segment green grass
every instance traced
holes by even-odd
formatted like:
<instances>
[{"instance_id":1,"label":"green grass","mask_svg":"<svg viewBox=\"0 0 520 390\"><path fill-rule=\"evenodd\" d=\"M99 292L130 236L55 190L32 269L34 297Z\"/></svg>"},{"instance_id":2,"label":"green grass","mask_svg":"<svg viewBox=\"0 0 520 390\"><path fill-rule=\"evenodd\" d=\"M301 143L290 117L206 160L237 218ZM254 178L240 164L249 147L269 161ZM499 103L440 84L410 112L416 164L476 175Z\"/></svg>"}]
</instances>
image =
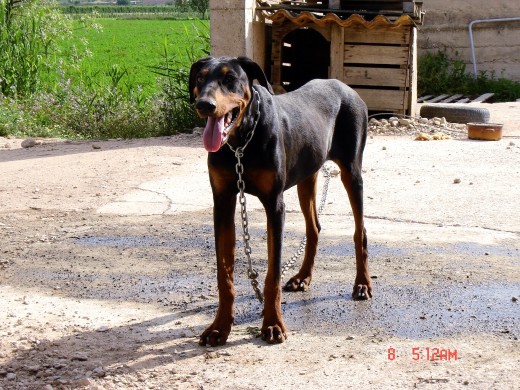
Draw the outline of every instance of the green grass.
<instances>
[{"instance_id":1,"label":"green grass","mask_svg":"<svg viewBox=\"0 0 520 390\"><path fill-rule=\"evenodd\" d=\"M127 20L99 19L97 23L104 27L102 31L91 29L76 29L70 38L59 43L62 50L56 50L50 54L56 66L48 66L49 72L39 72L39 88L25 96L0 97L0 135L65 137L102 139L109 138L129 138L168 135L189 131L197 124L198 119L189 102L187 85L190 65L196 59L209 54L209 22L197 20ZM85 57L87 51L93 54ZM78 21L74 26L81 26Z\"/></svg>"},{"instance_id":2,"label":"green grass","mask_svg":"<svg viewBox=\"0 0 520 390\"><path fill-rule=\"evenodd\" d=\"M148 67L164 64L165 43L168 48L169 55L177 56L178 60L187 67L190 65L187 52L191 43L190 38L195 39L198 30L209 29L209 21L193 20L134 20L100 19L96 21L102 26L103 31L87 30L76 30L74 40L64 43L68 47L74 45L81 46L81 39L86 38L88 42L88 50L93 53L91 57L84 59L79 69L71 71L69 77L73 78L73 83L79 79L85 80L90 79L99 84L110 83L110 77L107 73L114 65L121 69L126 69L127 73L121 81L129 87L134 88L140 84L145 96L149 96L158 91L157 75L151 72Z\"/></svg>"}]
</instances>

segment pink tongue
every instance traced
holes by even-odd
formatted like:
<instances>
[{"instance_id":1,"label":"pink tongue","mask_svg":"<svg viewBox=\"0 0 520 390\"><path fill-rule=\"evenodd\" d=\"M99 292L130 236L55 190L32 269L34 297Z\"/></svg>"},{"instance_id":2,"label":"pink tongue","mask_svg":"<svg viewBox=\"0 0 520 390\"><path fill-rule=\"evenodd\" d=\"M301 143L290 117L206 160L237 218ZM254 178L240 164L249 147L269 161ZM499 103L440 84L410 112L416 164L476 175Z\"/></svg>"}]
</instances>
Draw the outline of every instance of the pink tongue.
<instances>
[{"instance_id":1,"label":"pink tongue","mask_svg":"<svg viewBox=\"0 0 520 390\"><path fill-rule=\"evenodd\" d=\"M220 148L223 137L224 125L224 116L221 117L208 117L207 120L203 135L203 142L205 149L209 152L217 152Z\"/></svg>"}]
</instances>

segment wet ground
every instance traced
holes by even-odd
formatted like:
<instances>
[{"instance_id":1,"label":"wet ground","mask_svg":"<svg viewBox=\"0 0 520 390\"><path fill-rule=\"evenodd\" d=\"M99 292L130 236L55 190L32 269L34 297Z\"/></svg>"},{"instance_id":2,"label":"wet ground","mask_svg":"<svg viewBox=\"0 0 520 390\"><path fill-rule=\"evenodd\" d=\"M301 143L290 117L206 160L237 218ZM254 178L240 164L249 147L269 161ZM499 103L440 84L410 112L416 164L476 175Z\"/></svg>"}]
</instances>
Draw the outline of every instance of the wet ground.
<instances>
[{"instance_id":1,"label":"wet ground","mask_svg":"<svg viewBox=\"0 0 520 390\"><path fill-rule=\"evenodd\" d=\"M354 278L353 247L350 240L324 234L325 243L320 250L312 288L304 293L284 294L284 313L289 329L296 331L326 333L330 335L343 334L355 323L357 333L376 331L382 334L415 339L486 332L501 333L515 339L520 335L520 308L514 300L519 294L518 268L520 264L520 251L516 240L507 240L498 245L465 242L431 245L410 242L405 246L371 240L370 248L371 271L377 299L366 302L352 301L350 281ZM207 213L192 213L179 229L172 226L180 222L179 217L149 226L147 235L127 235L136 227L116 226L100 215L97 220L108 225L103 229L92 226L88 234L60 236L58 232L48 232L22 250L20 257L12 259L14 273L8 272L10 282L35 286L81 299L106 299L160 304L173 310L196 310L212 316L216 310L215 267L213 257L212 226L204 221ZM247 278L241 277L247 273L238 240L237 289L238 294L236 323L252 325L259 322L261 307L252 293ZM265 251L264 230L254 227L250 232L256 239L253 249L258 258L254 263L261 273L265 273ZM297 248L299 236L289 230L286 234L286 248ZM261 211L254 211L250 219L264 219ZM203 219L198 223L193 220L197 215ZM42 259L42 264L34 263L37 258ZM113 257L120 257L115 265Z\"/></svg>"}]
</instances>

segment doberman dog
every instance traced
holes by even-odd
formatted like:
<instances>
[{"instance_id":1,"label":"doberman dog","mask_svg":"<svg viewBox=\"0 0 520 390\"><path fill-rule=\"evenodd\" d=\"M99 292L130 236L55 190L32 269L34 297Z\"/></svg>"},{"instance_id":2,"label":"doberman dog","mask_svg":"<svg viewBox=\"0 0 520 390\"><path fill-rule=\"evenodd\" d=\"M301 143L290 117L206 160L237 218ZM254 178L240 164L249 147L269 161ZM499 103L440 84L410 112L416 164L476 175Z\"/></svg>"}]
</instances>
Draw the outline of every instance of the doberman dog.
<instances>
[{"instance_id":1,"label":"doberman dog","mask_svg":"<svg viewBox=\"0 0 520 390\"><path fill-rule=\"evenodd\" d=\"M257 196L265 209L267 220L268 267L265 281L262 338L269 343L282 343L287 337L281 309L281 260L285 209L283 192L295 184L306 225L307 244L301 269L284 286L285 291L303 291L310 285L320 229L317 212L316 197L318 172L326 160L333 160L340 168L342 182L348 194L355 222L354 238L356 259L356 273L352 299L363 300L371 298L372 290L368 267L367 239L363 214L362 156L367 136L367 106L355 91L338 80L312 80L295 91L275 96L260 66L246 57L206 57L192 64L189 77L190 97L199 116L207 119L203 135L203 143L208 152L208 169L214 204L213 212L219 298L218 310L214 321L200 336L199 345L225 345L234 320L235 210L238 192L237 185L236 157L232 150L247 145L241 159L246 193Z\"/></svg>"}]
</instances>

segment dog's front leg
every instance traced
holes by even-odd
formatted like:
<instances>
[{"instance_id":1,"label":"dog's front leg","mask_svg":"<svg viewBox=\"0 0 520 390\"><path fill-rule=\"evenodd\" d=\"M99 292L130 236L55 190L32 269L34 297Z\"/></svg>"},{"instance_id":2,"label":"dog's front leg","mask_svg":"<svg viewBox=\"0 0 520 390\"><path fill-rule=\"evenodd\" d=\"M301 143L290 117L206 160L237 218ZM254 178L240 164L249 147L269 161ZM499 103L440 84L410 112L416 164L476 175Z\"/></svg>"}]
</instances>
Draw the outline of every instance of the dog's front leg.
<instances>
[{"instance_id":1,"label":"dog's front leg","mask_svg":"<svg viewBox=\"0 0 520 390\"><path fill-rule=\"evenodd\" d=\"M262 339L270 343L281 343L287 338L285 326L282 319L281 302L281 265L282 243L283 232L285 216L285 206L283 200L282 193L275 199L264 203L267 216L268 259L268 268L265 282L264 295L265 299L264 304L264 317L261 331Z\"/></svg>"},{"instance_id":2,"label":"dog's front leg","mask_svg":"<svg viewBox=\"0 0 520 390\"><path fill-rule=\"evenodd\" d=\"M235 241L235 227L234 218L236 202L236 195L230 195L225 197L214 195L214 223L215 241L217 264L217 275L219 298L219 304L216 316L212 324L204 331L200 337L199 345L204 345L208 344L212 346L221 345L225 344L229 335L234 319L234 300L235 296L234 281Z\"/></svg>"}]
</instances>

